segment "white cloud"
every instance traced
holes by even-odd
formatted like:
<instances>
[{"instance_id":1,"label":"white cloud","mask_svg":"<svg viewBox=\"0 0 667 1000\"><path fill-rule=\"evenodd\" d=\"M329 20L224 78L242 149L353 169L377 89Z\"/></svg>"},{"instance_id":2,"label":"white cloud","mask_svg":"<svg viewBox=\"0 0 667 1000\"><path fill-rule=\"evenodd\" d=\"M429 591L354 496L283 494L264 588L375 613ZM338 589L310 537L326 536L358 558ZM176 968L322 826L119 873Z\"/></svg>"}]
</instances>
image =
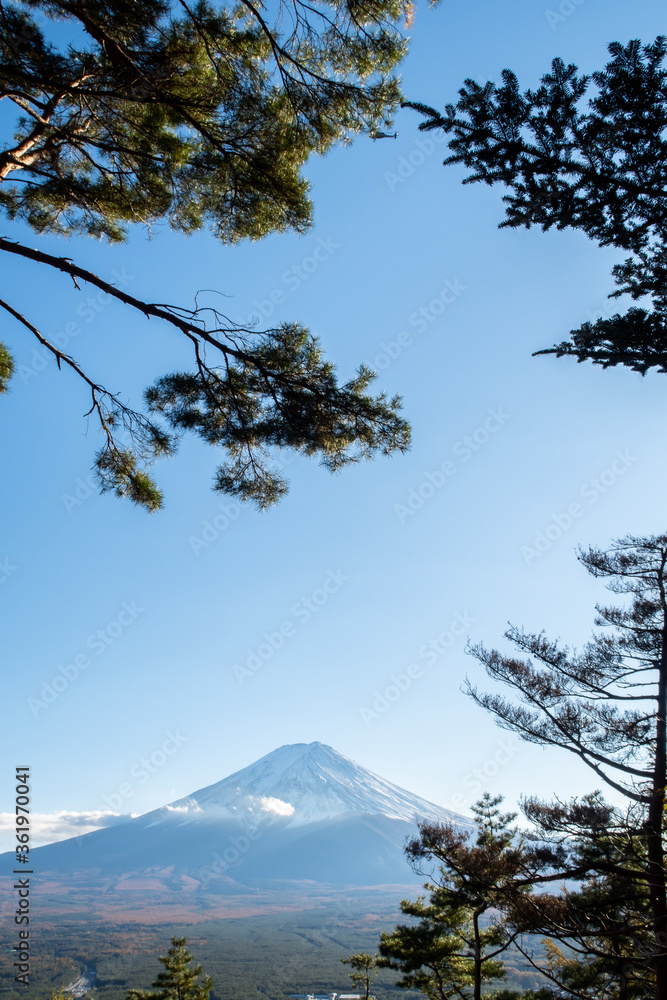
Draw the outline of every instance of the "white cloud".
<instances>
[{"instance_id":1,"label":"white cloud","mask_svg":"<svg viewBox=\"0 0 667 1000\"><path fill-rule=\"evenodd\" d=\"M111 811L96 810L77 812L61 811L49 814L30 813L30 847L36 847L51 843L65 840L104 828L126 822L133 816L126 814L118 814ZM17 845L16 837L16 817L14 813L0 813L0 839L2 844L0 850L14 850Z\"/></svg>"},{"instance_id":2,"label":"white cloud","mask_svg":"<svg viewBox=\"0 0 667 1000\"><path fill-rule=\"evenodd\" d=\"M261 811L270 813L279 816L291 816L295 814L295 809L293 805L278 798L263 796L258 800Z\"/></svg>"},{"instance_id":3,"label":"white cloud","mask_svg":"<svg viewBox=\"0 0 667 1000\"><path fill-rule=\"evenodd\" d=\"M188 814L191 813L202 813L203 811L194 798L180 805L167 805L163 808L168 811L174 813Z\"/></svg>"}]
</instances>

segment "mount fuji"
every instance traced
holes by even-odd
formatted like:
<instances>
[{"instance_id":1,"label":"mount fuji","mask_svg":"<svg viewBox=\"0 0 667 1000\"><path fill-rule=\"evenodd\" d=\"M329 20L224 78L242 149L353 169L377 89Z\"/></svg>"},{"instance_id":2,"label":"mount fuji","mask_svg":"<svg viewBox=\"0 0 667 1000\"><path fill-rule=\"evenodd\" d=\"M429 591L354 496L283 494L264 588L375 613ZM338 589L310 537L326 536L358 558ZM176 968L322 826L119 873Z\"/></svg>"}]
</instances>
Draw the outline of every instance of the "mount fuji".
<instances>
[{"instance_id":1,"label":"mount fuji","mask_svg":"<svg viewBox=\"0 0 667 1000\"><path fill-rule=\"evenodd\" d=\"M195 816L242 817L269 815L283 818L289 828L338 818L346 814L379 815L412 823L421 818L447 822L454 818L453 814L383 779L321 743L315 742L310 744L285 745L261 758L251 765L212 785L206 787L165 807L169 811Z\"/></svg>"},{"instance_id":2,"label":"mount fuji","mask_svg":"<svg viewBox=\"0 0 667 1000\"><path fill-rule=\"evenodd\" d=\"M469 829L470 820L438 806L379 777L323 744L318 742L283 746L225 779L125 823L33 850L30 862L59 892L67 884L87 893L121 894L127 904L133 889L145 900L153 893L155 905L164 904L164 895L186 893L191 903L210 910L211 898L297 892L301 895L348 889L417 884L421 881L408 866L403 850L406 837L416 835L418 821L449 822Z\"/></svg>"}]
</instances>

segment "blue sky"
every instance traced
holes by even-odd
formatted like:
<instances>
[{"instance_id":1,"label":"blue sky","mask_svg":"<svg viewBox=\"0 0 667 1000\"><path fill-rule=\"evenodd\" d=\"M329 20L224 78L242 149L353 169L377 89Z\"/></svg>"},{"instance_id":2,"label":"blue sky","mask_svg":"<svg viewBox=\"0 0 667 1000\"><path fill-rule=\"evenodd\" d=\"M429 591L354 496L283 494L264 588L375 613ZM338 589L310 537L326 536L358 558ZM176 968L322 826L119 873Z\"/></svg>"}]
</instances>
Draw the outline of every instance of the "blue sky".
<instances>
[{"instance_id":1,"label":"blue sky","mask_svg":"<svg viewBox=\"0 0 667 1000\"><path fill-rule=\"evenodd\" d=\"M577 544L604 545L615 536L665 531L664 378L531 356L586 320L619 307L608 301L616 252L597 248L579 233L499 230L502 191L461 184L462 170L442 167L445 146L416 132L420 117L407 109L397 115L398 140L360 140L308 165L316 224L306 236L284 235L230 249L203 232L187 239L161 227L133 231L127 243L113 248L87 240L39 240L40 247L70 257L146 299L187 304L199 288L234 319L297 320L316 332L344 378L364 361L378 370L377 389L401 393L415 442L407 455L365 463L332 477L315 463L283 456L292 491L264 515L211 492L217 455L198 441L184 440L178 456L156 468L166 508L154 516L91 489L90 466L100 440L93 425L86 434L87 395L74 376L44 362L21 328L3 319L2 332L21 365L2 407L3 528L0 551L5 703L0 801L11 807L13 768L28 763L33 771L33 809L47 838L94 827L96 812L142 813L222 778L283 743L321 741L411 791L464 812L486 788L514 803L521 794L580 794L597 787L592 775L565 754L532 748L501 730L459 690L466 674L484 687L483 669L464 652L466 639L501 645L507 621L580 645L590 633L594 604L607 594L575 561ZM591 1L442 2L438 9L419 9L402 75L406 97L442 108L467 77L498 80L503 67L515 69L523 86L534 85L557 54L588 72L603 66L610 41L651 40L665 28L663 4ZM4 294L47 334L58 336L93 376L134 401L155 377L190 362L179 336L26 261L3 260ZM1 232L36 245L36 237L5 222ZM545 551L534 555L539 532L550 535Z\"/></svg>"}]
</instances>

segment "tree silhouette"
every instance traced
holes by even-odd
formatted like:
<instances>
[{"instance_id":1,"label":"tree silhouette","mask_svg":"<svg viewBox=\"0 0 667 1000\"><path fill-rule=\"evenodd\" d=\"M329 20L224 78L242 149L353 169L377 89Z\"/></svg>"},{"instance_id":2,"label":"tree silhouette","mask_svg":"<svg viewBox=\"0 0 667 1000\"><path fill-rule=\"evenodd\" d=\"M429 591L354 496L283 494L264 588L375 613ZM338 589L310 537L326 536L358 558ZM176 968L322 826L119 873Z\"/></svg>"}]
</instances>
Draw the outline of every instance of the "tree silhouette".
<instances>
[{"instance_id":1,"label":"tree silhouette","mask_svg":"<svg viewBox=\"0 0 667 1000\"><path fill-rule=\"evenodd\" d=\"M519 659L476 644L470 651L484 664L490 677L511 688L518 698L515 702L500 694L480 693L468 683L468 691L477 703L494 714L501 725L531 743L562 748L580 759L606 784L627 798L630 807L626 823L619 824L613 810L601 803L545 804L529 800L527 816L557 831L560 824L579 834L588 827L590 850L582 852L562 874L562 878L582 878L595 872L630 882L636 895L648 895L650 946L645 965L655 973L658 997L667 996L667 901L663 830L667 777L667 536L626 537L614 542L608 551L592 548L579 554L580 563L594 576L604 579L611 592L630 595L629 607L597 605L596 625L604 627L578 653L549 640L543 633L530 634L512 626L505 635L528 659ZM616 829L620 837L602 838Z\"/></svg>"},{"instance_id":2,"label":"tree silhouette","mask_svg":"<svg viewBox=\"0 0 667 1000\"><path fill-rule=\"evenodd\" d=\"M472 171L463 183L480 182L505 188L506 217L501 226L579 229L599 244L629 252L629 256L612 270L617 286L611 298L627 293L634 299L650 299L650 307L632 307L625 313L583 324L564 342L536 354L568 355L607 367L622 364L644 375L652 366L667 374L667 71L664 66L667 41L660 35L653 44L643 45L637 40L608 46L612 59L600 72L579 76L576 66L556 58L536 89L520 90L516 74L505 69L502 85L465 80L456 104L447 105L443 114L425 104L405 102L426 117L419 130L442 129L449 137L450 154L444 164L461 164Z\"/></svg>"}]
</instances>

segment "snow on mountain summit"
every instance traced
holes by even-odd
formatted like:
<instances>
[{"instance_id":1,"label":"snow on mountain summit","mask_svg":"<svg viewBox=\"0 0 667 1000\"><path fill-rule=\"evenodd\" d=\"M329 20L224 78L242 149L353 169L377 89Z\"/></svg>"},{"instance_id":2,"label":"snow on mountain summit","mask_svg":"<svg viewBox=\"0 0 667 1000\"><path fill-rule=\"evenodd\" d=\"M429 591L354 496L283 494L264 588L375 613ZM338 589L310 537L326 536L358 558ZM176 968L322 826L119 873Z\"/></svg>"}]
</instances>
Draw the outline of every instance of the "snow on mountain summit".
<instances>
[{"instance_id":1,"label":"snow on mountain summit","mask_svg":"<svg viewBox=\"0 0 667 1000\"><path fill-rule=\"evenodd\" d=\"M182 875L197 884L204 900L209 889L215 899L229 895L257 902L256 890L276 895L282 909L285 891L297 891L300 906L304 898L318 898L323 886L328 894L341 888L411 885L418 877L406 862L404 848L406 837L415 837L418 820L450 822L462 830L471 830L471 821L412 794L374 774L321 743L285 745L226 778L163 807L89 834L35 849L40 872L66 876L68 884L73 872L78 872L76 885L89 895L110 878L122 888L123 906L127 906L126 886L139 876L137 892L146 896L146 875L158 880L159 892L177 893L180 907L183 892Z\"/></svg>"},{"instance_id":2,"label":"snow on mountain summit","mask_svg":"<svg viewBox=\"0 0 667 1000\"><path fill-rule=\"evenodd\" d=\"M300 825L338 817L349 813L366 813L414 822L421 818L444 822L462 818L385 780L362 767L322 743L283 745L250 765L221 780L167 806L167 811L198 815L202 818L224 815L242 818L250 815L258 819L281 818L290 825Z\"/></svg>"}]
</instances>

